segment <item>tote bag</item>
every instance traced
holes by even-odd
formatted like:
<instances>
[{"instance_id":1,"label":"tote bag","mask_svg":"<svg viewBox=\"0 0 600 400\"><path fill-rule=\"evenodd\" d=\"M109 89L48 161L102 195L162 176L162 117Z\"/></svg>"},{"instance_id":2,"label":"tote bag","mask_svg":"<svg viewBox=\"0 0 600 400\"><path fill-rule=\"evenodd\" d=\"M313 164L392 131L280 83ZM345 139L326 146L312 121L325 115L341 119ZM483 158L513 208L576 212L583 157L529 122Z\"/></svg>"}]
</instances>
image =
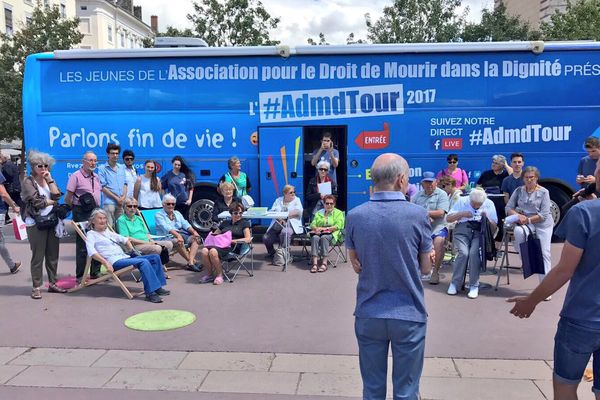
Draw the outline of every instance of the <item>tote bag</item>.
<instances>
[{"instance_id":1,"label":"tote bag","mask_svg":"<svg viewBox=\"0 0 600 400\"><path fill-rule=\"evenodd\" d=\"M521 227L524 231L525 235L527 235L526 240L519 245L521 257L523 265L522 266L524 278L525 279L534 274L545 274L544 264L541 243L535 232L532 232L528 225L522 225Z\"/></svg>"},{"instance_id":2,"label":"tote bag","mask_svg":"<svg viewBox=\"0 0 600 400\"><path fill-rule=\"evenodd\" d=\"M227 231L221 234L217 234L209 233L204 240L204 247L214 247L224 249L230 247L232 242L232 231Z\"/></svg>"}]
</instances>

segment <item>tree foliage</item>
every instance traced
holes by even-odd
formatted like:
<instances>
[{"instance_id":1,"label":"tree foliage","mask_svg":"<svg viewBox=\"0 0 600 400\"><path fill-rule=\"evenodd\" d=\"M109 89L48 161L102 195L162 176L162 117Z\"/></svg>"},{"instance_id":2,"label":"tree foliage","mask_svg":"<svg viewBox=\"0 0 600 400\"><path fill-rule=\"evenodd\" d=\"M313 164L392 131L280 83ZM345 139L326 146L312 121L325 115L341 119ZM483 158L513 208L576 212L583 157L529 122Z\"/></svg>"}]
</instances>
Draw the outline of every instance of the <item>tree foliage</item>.
<instances>
[{"instance_id":1,"label":"tree foliage","mask_svg":"<svg viewBox=\"0 0 600 400\"><path fill-rule=\"evenodd\" d=\"M274 45L280 42L270 39L269 29L275 29L280 21L280 18L273 17L267 12L260 0L200 0L200 2L193 2L195 14L188 14L187 18L194 24L193 29L197 36L205 40L209 46L245 46Z\"/></svg>"},{"instance_id":2,"label":"tree foliage","mask_svg":"<svg viewBox=\"0 0 600 400\"><path fill-rule=\"evenodd\" d=\"M176 28L172 26L168 26L165 32L160 32L156 34L156 37L198 37L198 35L193 32L190 28L188 28L181 30ZM150 48L154 46L154 38L146 37L142 39L142 43L144 48Z\"/></svg>"},{"instance_id":3,"label":"tree foliage","mask_svg":"<svg viewBox=\"0 0 600 400\"><path fill-rule=\"evenodd\" d=\"M491 11L487 9L482 10L481 23L468 23L465 27L462 36L463 41L468 42L499 41L522 40L527 40L531 38L533 34L530 30L528 24L518 17L507 15L505 4L501 3Z\"/></svg>"},{"instance_id":4,"label":"tree foliage","mask_svg":"<svg viewBox=\"0 0 600 400\"><path fill-rule=\"evenodd\" d=\"M41 6L39 2L34 9L30 21L12 35L0 34L0 138L4 140L11 140L23 137L22 104L22 94L23 77L26 56L36 53L68 49L81 42L83 36L78 29L79 22L77 18L71 19L62 18L58 6Z\"/></svg>"},{"instance_id":5,"label":"tree foliage","mask_svg":"<svg viewBox=\"0 0 600 400\"><path fill-rule=\"evenodd\" d=\"M579 0L577 1L568 1L566 9L563 13L558 12L552 15L549 23L542 23L540 28L542 35L545 40L600 40L600 0Z\"/></svg>"},{"instance_id":6,"label":"tree foliage","mask_svg":"<svg viewBox=\"0 0 600 400\"><path fill-rule=\"evenodd\" d=\"M394 0L393 5L384 7L383 16L373 23L367 14L366 20L368 35L368 39L375 43L403 43L426 42L449 42L458 40L464 23L465 14L458 15L457 10L462 0Z\"/></svg>"},{"instance_id":7,"label":"tree foliage","mask_svg":"<svg viewBox=\"0 0 600 400\"><path fill-rule=\"evenodd\" d=\"M307 40L308 44L313 45L329 45L329 43L327 41L323 32L320 32L319 35L319 40L318 42L311 38L308 38Z\"/></svg>"}]
</instances>

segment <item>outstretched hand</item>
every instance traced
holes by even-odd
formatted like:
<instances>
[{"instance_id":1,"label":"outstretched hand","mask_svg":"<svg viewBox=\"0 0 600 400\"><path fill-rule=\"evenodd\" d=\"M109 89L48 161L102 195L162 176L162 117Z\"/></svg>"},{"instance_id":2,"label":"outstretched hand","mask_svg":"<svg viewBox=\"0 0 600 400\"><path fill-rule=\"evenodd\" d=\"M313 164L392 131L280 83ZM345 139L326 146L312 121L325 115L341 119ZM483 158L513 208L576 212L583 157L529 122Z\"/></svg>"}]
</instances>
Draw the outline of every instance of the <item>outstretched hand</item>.
<instances>
[{"instance_id":1,"label":"outstretched hand","mask_svg":"<svg viewBox=\"0 0 600 400\"><path fill-rule=\"evenodd\" d=\"M535 309L536 305L534 302L530 300L529 296L516 296L505 300L510 303L516 303L510 311L510 313L517 317L522 318L529 318Z\"/></svg>"}]
</instances>

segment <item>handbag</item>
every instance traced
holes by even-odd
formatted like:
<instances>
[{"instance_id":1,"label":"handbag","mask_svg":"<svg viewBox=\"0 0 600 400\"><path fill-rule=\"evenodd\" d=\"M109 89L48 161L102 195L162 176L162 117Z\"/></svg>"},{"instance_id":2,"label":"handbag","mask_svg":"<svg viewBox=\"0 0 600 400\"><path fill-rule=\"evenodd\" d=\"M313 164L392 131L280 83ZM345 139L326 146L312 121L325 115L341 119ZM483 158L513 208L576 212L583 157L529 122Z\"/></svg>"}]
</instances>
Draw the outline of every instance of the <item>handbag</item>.
<instances>
[{"instance_id":1,"label":"handbag","mask_svg":"<svg viewBox=\"0 0 600 400\"><path fill-rule=\"evenodd\" d=\"M210 232L204 240L205 247L214 247L218 248L225 249L231 246L232 242L232 231L227 231L221 234L215 234Z\"/></svg>"},{"instance_id":2,"label":"handbag","mask_svg":"<svg viewBox=\"0 0 600 400\"><path fill-rule=\"evenodd\" d=\"M522 266L524 279L525 279L534 274L545 274L544 263L541 242L534 231L533 233L527 224L521 226L527 236L525 241L519 244L520 252L523 265Z\"/></svg>"},{"instance_id":3,"label":"handbag","mask_svg":"<svg viewBox=\"0 0 600 400\"><path fill-rule=\"evenodd\" d=\"M46 215L42 215L38 214L33 216L36 226L40 230L47 230L54 229L57 225L59 220L54 206L51 211Z\"/></svg>"},{"instance_id":4,"label":"handbag","mask_svg":"<svg viewBox=\"0 0 600 400\"><path fill-rule=\"evenodd\" d=\"M17 215L12 221L14 235L17 240L27 240L28 236L27 233L26 226L21 216Z\"/></svg>"},{"instance_id":5,"label":"handbag","mask_svg":"<svg viewBox=\"0 0 600 400\"><path fill-rule=\"evenodd\" d=\"M161 251L159 257L160 255L161 262L163 265L169 262L169 251L167 247L161 246Z\"/></svg>"},{"instance_id":6,"label":"handbag","mask_svg":"<svg viewBox=\"0 0 600 400\"><path fill-rule=\"evenodd\" d=\"M90 193L85 193L80 196L77 196L79 201L79 204L83 212L90 212L96 208L97 207L96 202L94 196Z\"/></svg>"}]
</instances>

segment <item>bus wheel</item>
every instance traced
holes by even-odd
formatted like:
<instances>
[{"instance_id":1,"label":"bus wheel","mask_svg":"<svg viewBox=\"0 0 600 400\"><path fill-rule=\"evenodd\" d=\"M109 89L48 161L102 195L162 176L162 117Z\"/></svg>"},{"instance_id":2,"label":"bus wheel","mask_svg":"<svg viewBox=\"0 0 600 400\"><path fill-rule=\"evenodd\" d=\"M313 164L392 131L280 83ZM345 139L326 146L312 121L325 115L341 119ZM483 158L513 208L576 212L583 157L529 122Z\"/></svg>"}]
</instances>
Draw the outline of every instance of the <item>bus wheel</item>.
<instances>
[{"instance_id":1,"label":"bus wheel","mask_svg":"<svg viewBox=\"0 0 600 400\"><path fill-rule=\"evenodd\" d=\"M559 223L563 216L562 209L566 203L570 201L570 196L562 190L555 186L550 185L545 187L549 190L550 200L550 211L553 218L555 228Z\"/></svg>"},{"instance_id":2,"label":"bus wheel","mask_svg":"<svg viewBox=\"0 0 600 400\"><path fill-rule=\"evenodd\" d=\"M192 226L197 230L201 232L208 232L213 224L212 218L212 214L214 203L213 201L206 199L200 199L192 204L189 211L189 219Z\"/></svg>"}]
</instances>

